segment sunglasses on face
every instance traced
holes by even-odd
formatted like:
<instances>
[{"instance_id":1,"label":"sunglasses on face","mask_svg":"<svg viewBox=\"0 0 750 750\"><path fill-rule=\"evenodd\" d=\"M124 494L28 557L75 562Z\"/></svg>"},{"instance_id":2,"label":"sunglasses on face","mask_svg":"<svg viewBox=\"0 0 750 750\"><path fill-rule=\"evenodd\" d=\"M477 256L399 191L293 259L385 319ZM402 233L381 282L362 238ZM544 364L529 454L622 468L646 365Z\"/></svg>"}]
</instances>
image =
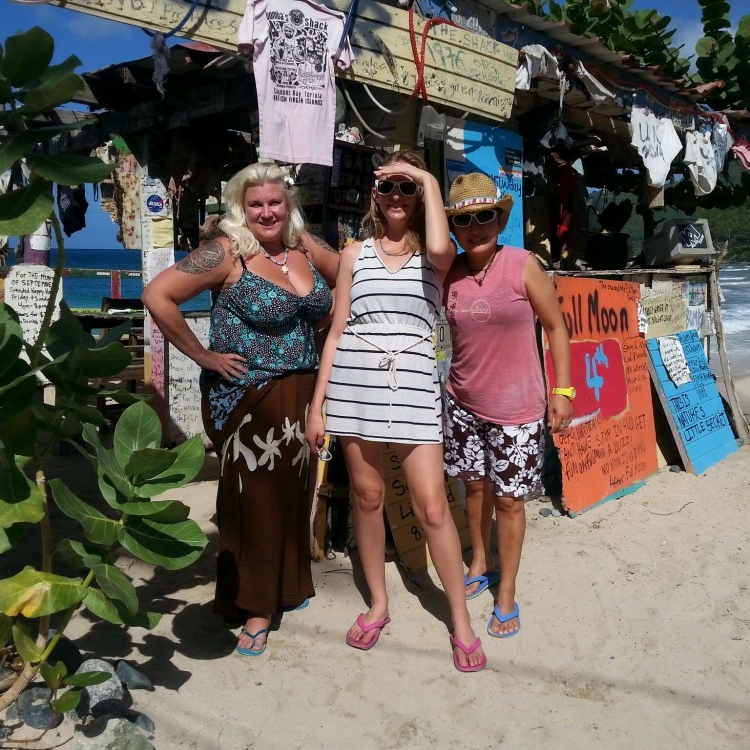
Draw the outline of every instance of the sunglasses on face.
<instances>
[{"instance_id":1,"label":"sunglasses on face","mask_svg":"<svg viewBox=\"0 0 750 750\"><path fill-rule=\"evenodd\" d=\"M451 220L454 226L464 228L469 226L473 220L482 225L489 223L498 217L499 211L492 209L487 209L472 213L466 213L453 216Z\"/></svg>"},{"instance_id":2,"label":"sunglasses on face","mask_svg":"<svg viewBox=\"0 0 750 750\"><path fill-rule=\"evenodd\" d=\"M398 189L402 196L409 197L416 195L418 187L416 183L412 181L404 181L382 180L378 179L374 184L379 195L390 195L396 187Z\"/></svg>"}]
</instances>

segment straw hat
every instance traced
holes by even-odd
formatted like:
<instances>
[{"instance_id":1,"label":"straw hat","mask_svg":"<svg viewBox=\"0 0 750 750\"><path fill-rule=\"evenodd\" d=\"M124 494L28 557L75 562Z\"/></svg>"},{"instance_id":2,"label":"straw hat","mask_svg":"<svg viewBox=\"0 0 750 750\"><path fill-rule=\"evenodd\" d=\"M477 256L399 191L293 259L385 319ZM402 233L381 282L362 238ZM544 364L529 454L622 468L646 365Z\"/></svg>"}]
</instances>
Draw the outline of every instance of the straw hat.
<instances>
[{"instance_id":1,"label":"straw hat","mask_svg":"<svg viewBox=\"0 0 750 750\"><path fill-rule=\"evenodd\" d=\"M513 195L505 194L501 198L497 198L497 191L494 181L488 176L478 172L457 176L450 188L446 213L449 217L464 213L472 213L488 209L500 210L506 218L512 209L513 201Z\"/></svg>"}]
</instances>

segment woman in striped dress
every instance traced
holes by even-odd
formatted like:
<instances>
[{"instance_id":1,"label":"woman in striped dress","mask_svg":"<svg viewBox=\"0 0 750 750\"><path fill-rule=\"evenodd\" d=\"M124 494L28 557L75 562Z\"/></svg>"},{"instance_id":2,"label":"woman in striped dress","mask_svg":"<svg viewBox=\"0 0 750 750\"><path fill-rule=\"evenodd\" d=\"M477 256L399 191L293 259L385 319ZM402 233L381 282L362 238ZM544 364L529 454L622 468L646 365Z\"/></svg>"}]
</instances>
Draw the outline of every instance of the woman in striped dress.
<instances>
[{"instance_id":1,"label":"woman in striped dress","mask_svg":"<svg viewBox=\"0 0 750 750\"><path fill-rule=\"evenodd\" d=\"M384 488L382 454L384 441L392 444L404 469L414 512L425 532L430 553L451 607L453 662L458 671L471 672L485 668L486 658L471 626L465 598L462 557L459 538L450 513L444 487L440 393L432 335L441 303L442 281L454 257L439 186L418 155L404 151L391 154L376 173L369 211L362 224L368 239L347 246L341 253L333 323L323 351L319 373L307 421L306 436L313 450L322 446L325 431L340 436L352 488L354 524L360 557L371 596L370 609L358 616L345 637L350 646L363 650L371 649L390 620L385 578L385 530L383 514ZM322 412L325 399L327 415L325 425Z\"/></svg>"}]
</instances>

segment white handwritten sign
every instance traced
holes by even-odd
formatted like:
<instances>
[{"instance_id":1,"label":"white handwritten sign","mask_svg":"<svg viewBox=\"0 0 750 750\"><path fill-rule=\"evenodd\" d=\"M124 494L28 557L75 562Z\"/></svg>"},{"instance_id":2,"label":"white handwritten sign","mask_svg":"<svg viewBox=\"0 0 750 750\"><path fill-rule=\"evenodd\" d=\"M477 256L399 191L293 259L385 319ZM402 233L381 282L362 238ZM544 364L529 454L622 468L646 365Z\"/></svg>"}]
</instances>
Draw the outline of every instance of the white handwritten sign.
<instances>
[{"instance_id":1,"label":"white handwritten sign","mask_svg":"<svg viewBox=\"0 0 750 750\"><path fill-rule=\"evenodd\" d=\"M659 350L662 361L671 381L678 387L686 384L691 381L691 375L680 340L674 336L665 336L658 339Z\"/></svg>"},{"instance_id":2,"label":"white handwritten sign","mask_svg":"<svg viewBox=\"0 0 750 750\"><path fill-rule=\"evenodd\" d=\"M11 268L8 274L5 290L6 303L18 313L26 342L32 345L36 340L40 331L51 289L54 277L54 270L48 266L29 264L22 264ZM59 316L59 304L62 297L62 279L56 299L52 320L57 320Z\"/></svg>"},{"instance_id":3,"label":"white handwritten sign","mask_svg":"<svg viewBox=\"0 0 750 750\"><path fill-rule=\"evenodd\" d=\"M204 434L201 413L201 396L199 384L200 368L196 363L173 346L168 346L168 382L167 397L169 418L166 439L169 444L177 444L197 434ZM186 318L187 325L204 345L208 347L209 316L194 318Z\"/></svg>"}]
</instances>

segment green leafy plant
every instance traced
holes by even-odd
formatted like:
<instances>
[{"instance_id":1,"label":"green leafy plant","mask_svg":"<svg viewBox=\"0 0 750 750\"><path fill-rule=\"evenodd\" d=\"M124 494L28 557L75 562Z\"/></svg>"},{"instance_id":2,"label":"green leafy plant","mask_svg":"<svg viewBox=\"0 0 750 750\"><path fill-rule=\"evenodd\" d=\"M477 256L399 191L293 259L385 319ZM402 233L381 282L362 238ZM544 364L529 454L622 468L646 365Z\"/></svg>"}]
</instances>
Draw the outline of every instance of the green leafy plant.
<instances>
[{"instance_id":1,"label":"green leafy plant","mask_svg":"<svg viewBox=\"0 0 750 750\"><path fill-rule=\"evenodd\" d=\"M39 672L53 692L52 710L67 711L79 697L76 690L101 678L94 675L66 676L64 666L48 661L72 616L80 607L113 624L153 628L160 617L141 608L133 583L115 562L126 555L172 571L186 567L199 557L208 541L182 501L154 499L164 491L183 487L195 477L203 464L204 449L199 435L170 450L161 448L162 430L155 412L145 403L123 390L105 390L91 384L92 379L118 375L131 359L120 340L130 324L117 327L98 340L85 330L63 301L58 320L51 321L65 257L64 242L52 199L53 183L72 185L102 180L113 168L94 158L72 154L49 155L44 147L53 137L88 124L49 125L54 108L65 103L85 84L72 70L81 62L73 56L60 65L51 65L54 44L51 35L39 28L9 37L0 51L0 174L23 159L31 174L26 186L0 196L0 234L17 235L31 232L48 218L53 224L60 258L38 339L25 342L19 317L10 306L0 303L0 555L12 555L19 540L32 530L39 534L39 567L28 566L0 581L0 662L14 666L15 678L0 685L0 711L12 702ZM60 478L48 478L45 468L54 446L70 444L90 461L98 481L98 497L94 504L77 496ZM102 394L129 405L116 423L111 449L102 444L98 429L108 422L90 402ZM73 520L75 536L58 540L52 517L53 508ZM55 386L54 404L44 403L37 378L43 377ZM66 685L73 688L57 698L57 691ZM52 617L57 633L48 638Z\"/></svg>"}]
</instances>

